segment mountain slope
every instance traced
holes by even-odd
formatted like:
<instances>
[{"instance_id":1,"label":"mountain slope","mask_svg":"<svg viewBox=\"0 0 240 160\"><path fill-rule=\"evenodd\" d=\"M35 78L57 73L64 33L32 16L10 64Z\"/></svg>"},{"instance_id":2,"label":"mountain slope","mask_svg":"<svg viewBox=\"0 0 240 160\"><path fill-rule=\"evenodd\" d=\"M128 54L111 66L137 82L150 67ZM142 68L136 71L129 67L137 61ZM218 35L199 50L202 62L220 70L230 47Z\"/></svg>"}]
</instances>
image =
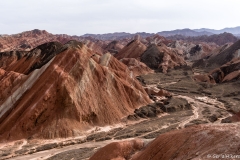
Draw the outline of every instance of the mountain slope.
<instances>
[{"instance_id":1,"label":"mountain slope","mask_svg":"<svg viewBox=\"0 0 240 160\"><path fill-rule=\"evenodd\" d=\"M189 127L183 129L171 131L160 135L155 139L151 142L147 144L143 140L139 139L130 140L126 141L115 142L111 143L100 149L90 158L90 160L107 159L121 159L142 160L179 159L217 159L226 158L228 155L232 159L237 159L239 148L240 142L236 139L239 139L239 135L238 132L240 131L239 124L230 124L226 125L222 124L208 125L200 125ZM225 144L232 144L230 146Z\"/></svg>"},{"instance_id":2,"label":"mountain slope","mask_svg":"<svg viewBox=\"0 0 240 160\"><path fill-rule=\"evenodd\" d=\"M153 73L153 70L152 70L143 63L134 58L122 58L120 61L126 65L127 65L130 71L132 71L135 76L144 75L144 74Z\"/></svg>"},{"instance_id":3,"label":"mountain slope","mask_svg":"<svg viewBox=\"0 0 240 160\"><path fill-rule=\"evenodd\" d=\"M56 35L46 32L48 31L35 29L35 30L23 32L18 34L10 35L0 36L0 52L17 50L18 51L28 51L42 44L49 42L56 41L64 44L65 43L70 40L78 40L78 38L62 34L63 35Z\"/></svg>"},{"instance_id":4,"label":"mountain slope","mask_svg":"<svg viewBox=\"0 0 240 160\"><path fill-rule=\"evenodd\" d=\"M229 62L234 59L232 58L236 58L240 57L240 40L234 43L234 44L223 50L218 54L214 54L209 56L205 59L197 60L199 61L194 62L193 67L204 67L209 70L219 67L224 64Z\"/></svg>"},{"instance_id":5,"label":"mountain slope","mask_svg":"<svg viewBox=\"0 0 240 160\"><path fill-rule=\"evenodd\" d=\"M186 63L181 55L179 55L177 50L170 48L163 44L155 45L157 44L151 44L141 56L141 62L145 63L148 67L155 70L159 70L165 73L170 69L172 69L175 67L186 65Z\"/></svg>"},{"instance_id":6,"label":"mountain slope","mask_svg":"<svg viewBox=\"0 0 240 160\"><path fill-rule=\"evenodd\" d=\"M147 47L138 40L134 40L132 41L125 46L124 48L119 51L120 52L114 55L117 59L128 58L134 58L139 59L142 54L146 49Z\"/></svg>"},{"instance_id":7,"label":"mountain slope","mask_svg":"<svg viewBox=\"0 0 240 160\"><path fill-rule=\"evenodd\" d=\"M39 69L32 71L22 82L17 84L17 89L12 90L11 94L2 104L0 108L0 140L8 140L26 138L50 138L76 136L82 135L88 129L96 125L104 125L117 123L125 116L133 112L137 108L150 102L149 97L141 85L131 74L126 65L120 62L108 53L97 59L95 54L82 43L75 41L70 41L62 47L61 52L54 57ZM2 81L3 85L7 81Z\"/></svg>"},{"instance_id":8,"label":"mountain slope","mask_svg":"<svg viewBox=\"0 0 240 160\"><path fill-rule=\"evenodd\" d=\"M24 74L28 74L32 72L33 70L41 68L44 65L51 60L54 56L60 52L60 50L59 50L62 46L62 44L58 42L50 42L41 45L35 48L28 52L26 51L19 51L1 52L0 55L0 67L5 70L10 71L12 71Z\"/></svg>"}]
</instances>

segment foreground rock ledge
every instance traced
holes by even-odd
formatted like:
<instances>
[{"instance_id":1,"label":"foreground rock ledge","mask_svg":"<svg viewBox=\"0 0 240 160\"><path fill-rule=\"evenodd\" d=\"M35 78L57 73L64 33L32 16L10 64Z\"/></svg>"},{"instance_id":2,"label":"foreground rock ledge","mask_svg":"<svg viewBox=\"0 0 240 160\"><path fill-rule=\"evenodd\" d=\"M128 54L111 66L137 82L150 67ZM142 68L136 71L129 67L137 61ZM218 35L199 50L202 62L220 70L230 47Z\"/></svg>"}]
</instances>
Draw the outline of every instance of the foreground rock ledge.
<instances>
[{"instance_id":1,"label":"foreground rock ledge","mask_svg":"<svg viewBox=\"0 0 240 160\"><path fill-rule=\"evenodd\" d=\"M238 155L240 146L239 135L240 128L238 123L233 124L204 125L193 126L179 130L175 130L161 135L153 141L144 147L143 148L144 143L140 140L136 140L119 142L115 142L108 145L102 148L95 153L89 160L96 160L100 158L115 159L122 159L141 160L152 159L150 160L169 159L191 159L195 158L206 159L210 157L209 156L225 154L231 155Z\"/></svg>"}]
</instances>

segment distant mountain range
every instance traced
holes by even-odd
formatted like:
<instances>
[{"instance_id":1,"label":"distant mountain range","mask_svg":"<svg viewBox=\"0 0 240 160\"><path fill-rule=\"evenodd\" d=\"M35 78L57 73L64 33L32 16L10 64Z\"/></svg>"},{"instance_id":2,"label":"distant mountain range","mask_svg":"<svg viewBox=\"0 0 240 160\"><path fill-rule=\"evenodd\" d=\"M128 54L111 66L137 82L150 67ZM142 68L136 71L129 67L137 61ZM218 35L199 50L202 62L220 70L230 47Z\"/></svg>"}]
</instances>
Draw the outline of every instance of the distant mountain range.
<instances>
[{"instance_id":1,"label":"distant mountain range","mask_svg":"<svg viewBox=\"0 0 240 160\"><path fill-rule=\"evenodd\" d=\"M205 28L197 29L180 29L169 31L164 31L156 33L162 36L167 37L176 35L180 35L188 37L188 36L193 37L206 35L209 36L215 34L220 34L225 32L233 34L235 36L240 36L240 26L238 27L230 28L226 28L219 30Z\"/></svg>"},{"instance_id":2,"label":"distant mountain range","mask_svg":"<svg viewBox=\"0 0 240 160\"><path fill-rule=\"evenodd\" d=\"M194 29L194 31L202 33L200 32L208 32L216 34L220 34L226 32L231 33L235 35L240 35L240 26L238 27L230 28L226 28L219 30L210 29L204 28L198 29Z\"/></svg>"},{"instance_id":3,"label":"distant mountain range","mask_svg":"<svg viewBox=\"0 0 240 160\"><path fill-rule=\"evenodd\" d=\"M167 37L167 39L172 40L184 40L190 42L206 42L210 43L213 42L217 44L218 45L223 45L227 43L231 43L231 42L233 43L237 41L238 39L237 37L230 33L227 33L226 32L219 34L215 34L207 36L208 35L194 36L189 37L191 36L176 35Z\"/></svg>"},{"instance_id":4,"label":"distant mountain range","mask_svg":"<svg viewBox=\"0 0 240 160\"><path fill-rule=\"evenodd\" d=\"M157 34L162 36L167 37L178 35L179 35L187 37L194 37L203 36L205 35L210 36L216 34L220 34L225 32L233 34L235 36L240 37L240 26L238 27L230 28L226 28L219 30L209 29L205 28L197 29L187 29L189 28L184 29L180 29L169 31L162 31L155 34ZM96 39L103 40L115 40L127 38L131 38L136 35L139 35L144 38L154 35L153 33L139 32L133 34L124 32L116 32L116 33L98 34L86 34L81 37L92 37Z\"/></svg>"},{"instance_id":5,"label":"distant mountain range","mask_svg":"<svg viewBox=\"0 0 240 160\"><path fill-rule=\"evenodd\" d=\"M116 32L114 33L98 34L85 34L81 37L92 37L96 39L103 40L115 40L127 38L131 38L136 35L139 35L144 38L149 37L155 34L151 33L141 32L138 32L134 34L123 32Z\"/></svg>"},{"instance_id":6,"label":"distant mountain range","mask_svg":"<svg viewBox=\"0 0 240 160\"><path fill-rule=\"evenodd\" d=\"M188 37L190 36L193 37L205 35L211 35L215 34L207 31L196 31L189 29L176 29L178 30L166 31L158 32L157 34L161 35L162 36L167 37L176 35L180 35Z\"/></svg>"}]
</instances>

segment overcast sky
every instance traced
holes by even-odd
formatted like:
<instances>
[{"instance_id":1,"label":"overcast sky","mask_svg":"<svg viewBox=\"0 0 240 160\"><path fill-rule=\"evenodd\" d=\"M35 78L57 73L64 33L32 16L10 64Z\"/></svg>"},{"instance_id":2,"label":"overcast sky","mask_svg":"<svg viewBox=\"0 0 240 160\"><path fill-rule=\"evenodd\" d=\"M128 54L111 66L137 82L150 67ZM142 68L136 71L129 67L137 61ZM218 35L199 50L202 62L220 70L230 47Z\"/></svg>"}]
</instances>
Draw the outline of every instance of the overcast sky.
<instances>
[{"instance_id":1,"label":"overcast sky","mask_svg":"<svg viewBox=\"0 0 240 160\"><path fill-rule=\"evenodd\" d=\"M169 30L188 28L194 29L201 28L221 29L227 27L233 27L240 26L240 22L239 18L240 12L240 0L0 0L0 34L14 34L29 30L36 29L46 30L51 33L58 34L81 35L88 33L96 33L127 32L133 33L138 32L144 32L155 33L160 31Z\"/></svg>"}]
</instances>

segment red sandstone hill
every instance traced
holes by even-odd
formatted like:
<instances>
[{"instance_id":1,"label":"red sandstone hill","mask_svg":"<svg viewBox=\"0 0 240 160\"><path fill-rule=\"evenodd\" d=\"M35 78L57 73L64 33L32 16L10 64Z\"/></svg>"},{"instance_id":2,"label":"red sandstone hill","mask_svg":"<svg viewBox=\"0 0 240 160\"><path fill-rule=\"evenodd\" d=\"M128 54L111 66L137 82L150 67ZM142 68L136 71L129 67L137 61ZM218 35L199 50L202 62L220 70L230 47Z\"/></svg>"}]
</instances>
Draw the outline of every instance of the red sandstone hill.
<instances>
[{"instance_id":1,"label":"red sandstone hill","mask_svg":"<svg viewBox=\"0 0 240 160\"><path fill-rule=\"evenodd\" d=\"M145 63L148 67L152 69L159 70L165 73L170 69L181 66L186 65L186 63L183 58L178 52L177 50L167 47L164 43L158 45L154 44L151 44L145 51L141 56L141 62Z\"/></svg>"},{"instance_id":2,"label":"red sandstone hill","mask_svg":"<svg viewBox=\"0 0 240 160\"><path fill-rule=\"evenodd\" d=\"M132 159L135 160L141 160L150 159L154 160L161 159L188 159L199 158L203 159L212 158L214 157L207 157L208 155L215 156L212 154L220 155L225 153L230 154L234 154L238 153L238 148L240 144L238 140L239 125L233 125L205 125L192 127L181 130L177 130L161 135L148 145L146 149L135 155ZM227 145L225 144L231 144L231 147Z\"/></svg>"},{"instance_id":3,"label":"red sandstone hill","mask_svg":"<svg viewBox=\"0 0 240 160\"><path fill-rule=\"evenodd\" d=\"M230 61L234 58L240 57L240 40L236 42L232 45L215 56L213 56L209 58L207 66L213 66L214 64L217 65L222 65Z\"/></svg>"},{"instance_id":4,"label":"red sandstone hill","mask_svg":"<svg viewBox=\"0 0 240 160\"><path fill-rule=\"evenodd\" d=\"M145 75L143 74L153 73L154 71L152 70L147 66L143 63L134 58L122 58L124 59L119 60L123 63L128 66L129 70L133 72L134 76Z\"/></svg>"},{"instance_id":5,"label":"red sandstone hill","mask_svg":"<svg viewBox=\"0 0 240 160\"><path fill-rule=\"evenodd\" d=\"M136 37L136 38L126 45L123 49L118 52L120 53L113 55L118 59L129 58L133 58L137 59L146 64L149 68L164 71L162 72L166 73L168 69L172 69L172 68L184 65L186 65L186 63L183 58L183 56L179 53L177 49L174 49L166 46L165 44L161 43L161 38L158 42L158 40L153 38L149 43L153 43L147 47L140 41L140 37ZM160 36L155 37L155 38L159 38Z\"/></svg>"},{"instance_id":6,"label":"red sandstone hill","mask_svg":"<svg viewBox=\"0 0 240 160\"><path fill-rule=\"evenodd\" d=\"M28 52L26 51L17 51L1 52L0 55L0 67L5 70L10 71L12 71L24 74L28 74L32 72L33 70L41 68L44 65L49 61L57 54L60 52L60 48L62 47L62 44L58 42L50 42L41 45L35 48Z\"/></svg>"},{"instance_id":7,"label":"red sandstone hill","mask_svg":"<svg viewBox=\"0 0 240 160\"><path fill-rule=\"evenodd\" d=\"M35 48L38 46L48 42L58 42L62 44L63 44L71 40L77 40L82 42L88 46L91 50L98 54L100 54L104 53L104 49L102 48L109 42L99 40L89 37L71 36L64 34L51 34L44 30L40 30L36 29L35 30L22 32L22 33L4 36L0 36L0 52L15 51L30 51L30 50Z\"/></svg>"},{"instance_id":8,"label":"red sandstone hill","mask_svg":"<svg viewBox=\"0 0 240 160\"><path fill-rule=\"evenodd\" d=\"M199 75L193 76L194 80L202 82L219 83L232 81L237 80L240 78L240 40L229 47L227 48L223 48L223 50L221 50L219 54L216 54L211 56L207 59L198 60L198 61L193 64L193 67L205 67L209 70L210 67L211 69L207 75Z\"/></svg>"},{"instance_id":9,"label":"red sandstone hill","mask_svg":"<svg viewBox=\"0 0 240 160\"><path fill-rule=\"evenodd\" d=\"M239 124L216 124L214 125L202 125L194 126L178 130L175 130L162 134L150 143L145 145L143 141L139 140L135 140L119 142L115 142L108 145L98 150L89 160L108 159L144 160L159 160L182 159L221 159L227 158L225 156L238 156L240 143L239 140L239 133L240 129ZM238 159L233 157L229 159Z\"/></svg>"},{"instance_id":10,"label":"red sandstone hill","mask_svg":"<svg viewBox=\"0 0 240 160\"><path fill-rule=\"evenodd\" d=\"M85 45L94 53L101 55L104 53L103 45L104 47L106 44L106 42L92 39L93 40L91 40L85 39L87 40L82 40Z\"/></svg>"},{"instance_id":11,"label":"red sandstone hill","mask_svg":"<svg viewBox=\"0 0 240 160\"><path fill-rule=\"evenodd\" d=\"M206 75L196 75L192 78L196 81L201 82L217 83L221 83L233 81L238 80L240 79L240 57L238 58L236 58L227 63L223 65L218 68L216 68L211 71Z\"/></svg>"},{"instance_id":12,"label":"red sandstone hill","mask_svg":"<svg viewBox=\"0 0 240 160\"><path fill-rule=\"evenodd\" d=\"M120 50L118 54L114 55L117 59L128 58L133 58L140 59L140 58L142 54L146 49L147 47L143 44L139 41L141 40L135 39L137 40L133 40L129 43L121 50Z\"/></svg>"},{"instance_id":13,"label":"red sandstone hill","mask_svg":"<svg viewBox=\"0 0 240 160\"><path fill-rule=\"evenodd\" d=\"M112 41L102 48L106 51L104 52L108 52L112 54L116 54L125 46L119 42L121 41L115 41L117 40L113 41Z\"/></svg>"},{"instance_id":14,"label":"red sandstone hill","mask_svg":"<svg viewBox=\"0 0 240 160\"><path fill-rule=\"evenodd\" d=\"M190 60L196 60L201 59L217 52L217 54L222 47L220 47L214 43L210 43L202 42L198 43L192 42L190 42L179 40L176 41L172 42L168 44L168 48L169 47L173 48L177 50L179 54L183 55L184 58Z\"/></svg>"},{"instance_id":15,"label":"red sandstone hill","mask_svg":"<svg viewBox=\"0 0 240 160\"><path fill-rule=\"evenodd\" d=\"M35 30L23 32L18 34L4 36L0 36L0 52L17 50L18 51L23 51L27 50L28 51L42 44L49 42L56 41L64 44L65 43L70 40L79 40L77 39L79 38L66 35L56 35L46 32L48 31L35 29Z\"/></svg>"},{"instance_id":16,"label":"red sandstone hill","mask_svg":"<svg viewBox=\"0 0 240 160\"><path fill-rule=\"evenodd\" d=\"M164 43L166 45L167 45L173 41L168 39L167 39L164 37L157 34L154 35L146 38L146 42L147 40L148 44L143 43L146 45L153 43L157 44Z\"/></svg>"},{"instance_id":17,"label":"red sandstone hill","mask_svg":"<svg viewBox=\"0 0 240 160\"><path fill-rule=\"evenodd\" d=\"M12 93L14 91L18 88L18 84L26 80L27 76L20 73L18 73L11 71L6 71L0 68L0 80L1 84L0 93L0 106L3 102L3 101L7 99Z\"/></svg>"},{"instance_id":18,"label":"red sandstone hill","mask_svg":"<svg viewBox=\"0 0 240 160\"><path fill-rule=\"evenodd\" d=\"M194 63L193 66L194 67L204 67L209 69L213 69L214 68L219 67L224 64L229 62L230 61L234 58L240 57L240 40L230 46L224 45L223 47L218 54L214 54L209 56L204 59L199 60Z\"/></svg>"},{"instance_id":19,"label":"red sandstone hill","mask_svg":"<svg viewBox=\"0 0 240 160\"><path fill-rule=\"evenodd\" d=\"M234 59L231 61L221 66L221 67L214 70L209 73L209 75L211 75L215 81L217 83L222 82L226 82L234 80L240 79L240 57L235 59Z\"/></svg>"},{"instance_id":20,"label":"red sandstone hill","mask_svg":"<svg viewBox=\"0 0 240 160\"><path fill-rule=\"evenodd\" d=\"M11 68L1 69L0 74L0 80L5 89L0 92L3 96L7 90L7 97L1 97L0 104L0 141L27 138L50 138L76 136L81 135L88 128L95 125L104 125L117 123L125 116L131 113L137 108L150 102L149 97L139 82L132 76L127 66L120 62L108 53L102 56L94 54L91 50L81 43L76 41L71 41L59 48L56 55L54 51L48 54L55 54L46 60L40 56L48 56L45 54L33 54L33 51L25 52L17 58L12 58L12 67L14 71L19 71L18 67L22 67L17 61L21 61L26 64L22 68L26 66L31 66L35 63L40 64L30 72L29 67L20 72L29 74L25 75L11 71ZM52 49L51 45L44 45L46 50ZM34 57L40 61L34 61L30 59ZM25 55L31 56L27 59ZM43 64L41 59L45 60Z\"/></svg>"}]
</instances>

